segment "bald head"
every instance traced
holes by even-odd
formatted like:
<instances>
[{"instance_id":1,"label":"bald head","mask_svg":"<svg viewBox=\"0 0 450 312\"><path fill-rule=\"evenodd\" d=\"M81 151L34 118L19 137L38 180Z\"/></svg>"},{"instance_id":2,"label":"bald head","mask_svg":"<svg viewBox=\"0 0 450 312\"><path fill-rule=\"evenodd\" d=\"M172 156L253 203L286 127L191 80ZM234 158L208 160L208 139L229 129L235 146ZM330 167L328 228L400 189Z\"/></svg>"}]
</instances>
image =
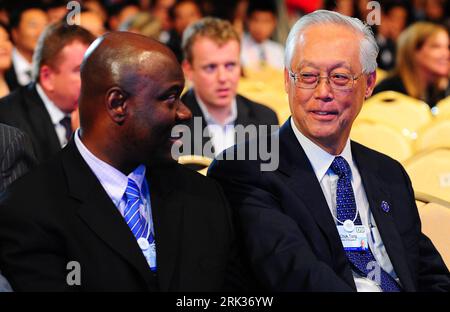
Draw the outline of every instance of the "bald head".
<instances>
[{"instance_id":1,"label":"bald head","mask_svg":"<svg viewBox=\"0 0 450 312\"><path fill-rule=\"evenodd\" d=\"M183 122L191 117L190 112L179 99L184 86L184 77L181 67L173 53L163 44L141 35L124 32L113 32L100 37L87 49L81 68L81 91L79 104L80 114L81 139L88 149L98 157L125 173L152 159L169 160L171 144L171 130L175 124Z\"/></svg>"},{"instance_id":2,"label":"bald head","mask_svg":"<svg viewBox=\"0 0 450 312\"><path fill-rule=\"evenodd\" d=\"M145 64L157 61L162 57L177 61L171 50L157 41L138 34L127 32L112 32L104 35L97 39L89 48L86 53L81 67L82 93L90 97L103 93L109 86L127 84L132 76L139 73Z\"/></svg>"},{"instance_id":3,"label":"bald head","mask_svg":"<svg viewBox=\"0 0 450 312\"><path fill-rule=\"evenodd\" d=\"M177 62L176 58L170 49L157 41L138 34L126 32L111 32L100 37L90 46L85 55L81 68L81 88L79 104L80 106L80 121L93 121L93 117L97 116L99 111L103 106L99 105L110 88L117 87L123 90L125 94L134 94L141 88L146 87L145 82L142 78L148 76L150 70L157 71L161 64L169 62Z\"/></svg>"}]
</instances>

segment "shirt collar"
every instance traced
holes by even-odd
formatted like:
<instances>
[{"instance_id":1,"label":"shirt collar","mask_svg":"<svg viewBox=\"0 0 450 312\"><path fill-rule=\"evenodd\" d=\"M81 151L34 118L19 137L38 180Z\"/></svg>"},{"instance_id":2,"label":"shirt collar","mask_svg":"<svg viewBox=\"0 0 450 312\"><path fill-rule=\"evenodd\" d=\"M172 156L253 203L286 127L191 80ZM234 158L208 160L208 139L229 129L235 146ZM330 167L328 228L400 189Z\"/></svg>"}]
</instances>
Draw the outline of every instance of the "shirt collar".
<instances>
[{"instance_id":1,"label":"shirt collar","mask_svg":"<svg viewBox=\"0 0 450 312\"><path fill-rule=\"evenodd\" d=\"M59 109L54 103L54 102L50 100L42 88L39 83L36 83L36 88L37 92L42 100L49 114L53 124L55 125L59 124L62 119L67 115Z\"/></svg>"},{"instance_id":2,"label":"shirt collar","mask_svg":"<svg viewBox=\"0 0 450 312\"><path fill-rule=\"evenodd\" d=\"M32 81L32 64L28 62L28 60L22 55L20 53L16 48L13 48L12 55L12 65L13 63L15 74L16 72L17 80L20 85L26 85Z\"/></svg>"},{"instance_id":3,"label":"shirt collar","mask_svg":"<svg viewBox=\"0 0 450 312\"><path fill-rule=\"evenodd\" d=\"M324 150L300 132L297 128L292 117L290 120L293 131L309 160L313 168L315 174L319 182L320 182L328 171L333 161L336 156L342 156L352 167L353 161L351 150L350 139L348 139L344 148L340 155L334 155L330 154Z\"/></svg>"},{"instance_id":4,"label":"shirt collar","mask_svg":"<svg viewBox=\"0 0 450 312\"><path fill-rule=\"evenodd\" d=\"M116 206L117 206L122 199L128 184L128 178L132 179L137 185L142 193L142 188L145 177L146 169L145 165L140 165L127 176L112 166L97 157L84 145L79 136L80 129L77 129L75 133L75 144L81 155L91 169L94 173L105 190Z\"/></svg>"},{"instance_id":5,"label":"shirt collar","mask_svg":"<svg viewBox=\"0 0 450 312\"><path fill-rule=\"evenodd\" d=\"M209 112L206 106L202 100L200 98L195 91L195 87L194 90L194 94L198 104L208 125L223 125L217 121ZM233 125L237 118L237 105L236 98L233 98L231 105L231 111L229 116L225 121L224 125Z\"/></svg>"},{"instance_id":6,"label":"shirt collar","mask_svg":"<svg viewBox=\"0 0 450 312\"><path fill-rule=\"evenodd\" d=\"M28 62L28 60L22 55L21 55L19 51L14 47L12 51L12 59L14 63L14 67L16 71L23 73L32 69L32 64Z\"/></svg>"},{"instance_id":7,"label":"shirt collar","mask_svg":"<svg viewBox=\"0 0 450 312\"><path fill-rule=\"evenodd\" d=\"M266 44L268 41L269 40L264 40L264 41L260 43L256 42L253 38L249 33L245 33L243 37L243 41L244 39L248 45L256 46L258 47L266 45Z\"/></svg>"}]
</instances>

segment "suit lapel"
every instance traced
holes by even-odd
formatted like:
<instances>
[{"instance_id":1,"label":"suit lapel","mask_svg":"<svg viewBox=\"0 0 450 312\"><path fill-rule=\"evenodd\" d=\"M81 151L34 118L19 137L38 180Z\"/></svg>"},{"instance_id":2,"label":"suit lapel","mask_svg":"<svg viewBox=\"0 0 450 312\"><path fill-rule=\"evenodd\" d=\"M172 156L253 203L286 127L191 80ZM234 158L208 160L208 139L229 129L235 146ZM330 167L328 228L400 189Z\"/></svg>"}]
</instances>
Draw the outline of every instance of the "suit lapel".
<instances>
[{"instance_id":1,"label":"suit lapel","mask_svg":"<svg viewBox=\"0 0 450 312\"><path fill-rule=\"evenodd\" d=\"M238 95L236 95L237 114L237 118L235 122L235 125L242 125L245 127L252 123L252 121L250 117L250 110L249 106L245 103L242 97Z\"/></svg>"},{"instance_id":2,"label":"suit lapel","mask_svg":"<svg viewBox=\"0 0 450 312\"><path fill-rule=\"evenodd\" d=\"M195 94L193 89L191 89L184 95L182 100L185 104L191 111L193 118L187 122L191 132L191 142L195 142L196 135L194 127L195 123L194 121L194 117L201 117L202 126L201 129L202 147L201 145L202 150L201 153L195 153L195 148L193 144L191 144L191 154L196 154L203 155L203 149L208 142L211 142L211 136L207 130L204 136L203 133L207 127L207 123L202 111L196 99ZM214 149L212 146L212 151L214 154ZM207 156L209 155L204 155Z\"/></svg>"},{"instance_id":3,"label":"suit lapel","mask_svg":"<svg viewBox=\"0 0 450 312\"><path fill-rule=\"evenodd\" d=\"M380 204L385 201L392 206L391 195L384 181L379 177L377 163L369 160L365 157L364 153L358 145L352 142L352 154L358 167L360 173L371 211L378 227L384 245L397 275L406 291L410 291L415 289L414 283L411 277L406 260L406 255L401 238L396 228L392 215L383 211ZM395 207L390 208L395 210Z\"/></svg>"},{"instance_id":4,"label":"suit lapel","mask_svg":"<svg viewBox=\"0 0 450 312\"><path fill-rule=\"evenodd\" d=\"M328 244L336 262L334 264L337 271L344 272L344 278L349 285L356 289L350 268L347 261L337 229L324 195L311 164L291 128L290 119L287 120L280 130L280 163L279 170L290 177L288 184L294 193L297 194L300 200L314 218L316 223L327 240Z\"/></svg>"},{"instance_id":5,"label":"suit lapel","mask_svg":"<svg viewBox=\"0 0 450 312\"><path fill-rule=\"evenodd\" d=\"M196 99L195 94L193 89L189 89L183 97L182 100L185 105L191 110L192 114L192 116L202 116L202 112L198 103Z\"/></svg>"},{"instance_id":6,"label":"suit lapel","mask_svg":"<svg viewBox=\"0 0 450 312\"><path fill-rule=\"evenodd\" d=\"M14 66L12 63L11 66L5 73L5 79L7 83L9 88L11 91L16 89L16 88L20 87L20 84L18 82Z\"/></svg>"},{"instance_id":7,"label":"suit lapel","mask_svg":"<svg viewBox=\"0 0 450 312\"><path fill-rule=\"evenodd\" d=\"M36 90L36 85L32 84L27 86L24 95L25 105L28 112L28 121L30 124L33 133L37 136L39 141L46 147L43 148L51 150L51 154L58 152L61 148L59 140L49 114L42 100Z\"/></svg>"},{"instance_id":8,"label":"suit lapel","mask_svg":"<svg viewBox=\"0 0 450 312\"><path fill-rule=\"evenodd\" d=\"M73 139L63 151L63 165L66 173L69 190L69 195L80 201L80 208L78 211L79 216L96 235L130 264L138 270L141 276L146 282L150 290L154 284L154 279L146 261L132 233L119 212L93 173L84 161L76 148Z\"/></svg>"},{"instance_id":9,"label":"suit lapel","mask_svg":"<svg viewBox=\"0 0 450 312\"><path fill-rule=\"evenodd\" d=\"M155 231L157 253L158 275L159 284L161 291L169 291L176 267L180 260L181 241L181 237L183 214L183 208L182 201L179 196L175 167L167 166L168 167L149 168L149 175L148 182L150 190L153 219Z\"/></svg>"}]
</instances>

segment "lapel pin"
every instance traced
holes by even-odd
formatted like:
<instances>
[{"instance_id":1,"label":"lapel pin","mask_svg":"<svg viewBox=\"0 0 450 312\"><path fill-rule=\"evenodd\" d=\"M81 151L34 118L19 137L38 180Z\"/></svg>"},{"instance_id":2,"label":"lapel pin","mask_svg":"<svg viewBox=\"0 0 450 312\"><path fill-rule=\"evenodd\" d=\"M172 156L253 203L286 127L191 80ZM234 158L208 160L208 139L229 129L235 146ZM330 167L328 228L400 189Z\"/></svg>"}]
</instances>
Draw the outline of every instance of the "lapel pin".
<instances>
[{"instance_id":1,"label":"lapel pin","mask_svg":"<svg viewBox=\"0 0 450 312\"><path fill-rule=\"evenodd\" d=\"M388 213L390 211L390 207L388 203L386 201L382 201L381 203L381 207L384 212Z\"/></svg>"}]
</instances>

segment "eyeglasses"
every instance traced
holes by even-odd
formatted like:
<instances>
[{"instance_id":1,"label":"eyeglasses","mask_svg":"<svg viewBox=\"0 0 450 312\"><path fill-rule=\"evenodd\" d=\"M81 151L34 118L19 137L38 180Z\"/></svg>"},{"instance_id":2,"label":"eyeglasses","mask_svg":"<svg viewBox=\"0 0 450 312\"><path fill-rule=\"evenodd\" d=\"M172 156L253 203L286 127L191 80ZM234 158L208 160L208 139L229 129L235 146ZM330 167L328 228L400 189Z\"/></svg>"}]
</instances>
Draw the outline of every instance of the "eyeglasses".
<instances>
[{"instance_id":1,"label":"eyeglasses","mask_svg":"<svg viewBox=\"0 0 450 312\"><path fill-rule=\"evenodd\" d=\"M344 90L342 91L353 89L354 81L360 78L364 74L355 75L344 73L332 73L326 76L321 76L317 74L306 72L295 73L289 70L289 75L294 81L296 87L304 89L315 89L319 83L320 78L325 78L332 89L339 90Z\"/></svg>"}]
</instances>

